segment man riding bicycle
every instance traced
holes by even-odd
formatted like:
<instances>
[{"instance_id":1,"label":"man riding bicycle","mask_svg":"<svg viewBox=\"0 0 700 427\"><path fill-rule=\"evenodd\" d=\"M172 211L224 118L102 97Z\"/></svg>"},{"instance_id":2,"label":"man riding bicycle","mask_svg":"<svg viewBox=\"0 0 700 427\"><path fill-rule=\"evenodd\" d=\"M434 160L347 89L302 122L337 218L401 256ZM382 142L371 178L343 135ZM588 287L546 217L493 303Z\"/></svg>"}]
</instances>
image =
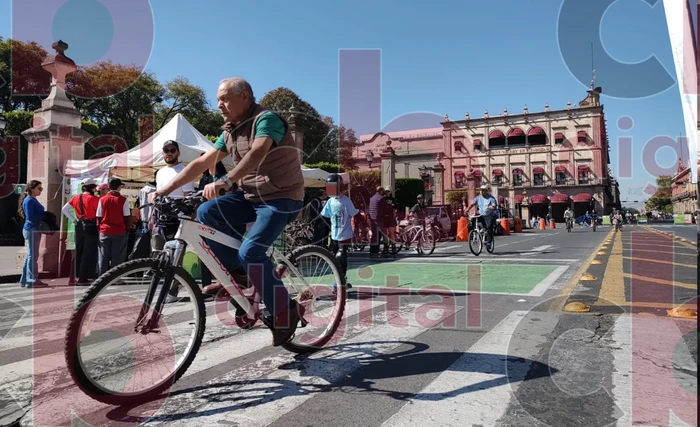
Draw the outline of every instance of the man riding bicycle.
<instances>
[{"instance_id":1,"label":"man riding bicycle","mask_svg":"<svg viewBox=\"0 0 700 427\"><path fill-rule=\"evenodd\" d=\"M229 173L219 180L204 186L203 196L208 200L198 208L197 217L199 222L242 240L239 252L232 257L230 248L208 239L207 244L223 268L231 274L242 265L247 271L249 280L261 296L267 311L273 316L272 323L273 346L280 346L293 336L304 309L291 300L286 289L275 272L275 267L267 255L268 249L279 237L288 223L293 221L301 210L304 193L304 183L298 150L288 125L281 117L257 104L250 84L242 78L229 78L221 81L217 93L218 105L225 122L223 136L212 149L190 163L164 188L156 193L165 196L193 180L228 155L232 156L235 166ZM238 182L238 191L220 196ZM243 241L243 236L249 223L253 224ZM263 269L257 274L252 274L256 267Z\"/></svg>"},{"instance_id":2,"label":"man riding bicycle","mask_svg":"<svg viewBox=\"0 0 700 427\"><path fill-rule=\"evenodd\" d=\"M486 244L489 246L493 239L494 230L496 222L497 208L497 201L490 193L490 188L487 184L480 187L481 194L474 199L466 211L468 212L476 206L481 215L480 219L484 226L487 232Z\"/></svg>"},{"instance_id":3,"label":"man riding bicycle","mask_svg":"<svg viewBox=\"0 0 700 427\"><path fill-rule=\"evenodd\" d=\"M567 207L566 211L564 212L564 216L566 223L571 225L572 228L573 226L574 214L570 207Z\"/></svg>"}]
</instances>

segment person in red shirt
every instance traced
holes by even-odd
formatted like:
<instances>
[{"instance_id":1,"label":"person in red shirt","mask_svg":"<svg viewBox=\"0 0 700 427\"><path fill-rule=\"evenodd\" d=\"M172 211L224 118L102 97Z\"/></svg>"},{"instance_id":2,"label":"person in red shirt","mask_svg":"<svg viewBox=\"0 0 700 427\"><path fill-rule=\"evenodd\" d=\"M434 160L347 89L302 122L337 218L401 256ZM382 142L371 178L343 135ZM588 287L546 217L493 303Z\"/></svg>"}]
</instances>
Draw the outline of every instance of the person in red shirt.
<instances>
[{"instance_id":1,"label":"person in red shirt","mask_svg":"<svg viewBox=\"0 0 700 427\"><path fill-rule=\"evenodd\" d=\"M94 195L97 185L94 179L86 178L81 182L82 192L72 197L62 208L62 213L75 225L75 232L74 277L78 278L77 285L87 285L95 278L97 271L98 236L98 232L96 220L99 198Z\"/></svg>"},{"instance_id":2,"label":"person in red shirt","mask_svg":"<svg viewBox=\"0 0 700 427\"><path fill-rule=\"evenodd\" d=\"M99 261L100 275L104 274L111 268L118 266L126 260L128 237L128 233L131 223L131 211L127 199L118 192L122 186L121 180L117 178L112 178L109 183L110 192L106 195L100 198L97 209L97 216L99 232Z\"/></svg>"}]
</instances>

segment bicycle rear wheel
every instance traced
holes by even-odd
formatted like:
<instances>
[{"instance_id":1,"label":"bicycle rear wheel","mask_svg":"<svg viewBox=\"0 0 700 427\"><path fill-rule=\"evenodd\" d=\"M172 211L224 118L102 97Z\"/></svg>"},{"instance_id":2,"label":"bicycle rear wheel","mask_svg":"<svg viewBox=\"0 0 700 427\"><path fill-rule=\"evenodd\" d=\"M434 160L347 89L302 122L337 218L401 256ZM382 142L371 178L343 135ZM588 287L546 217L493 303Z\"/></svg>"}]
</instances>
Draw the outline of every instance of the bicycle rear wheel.
<instances>
[{"instance_id":1,"label":"bicycle rear wheel","mask_svg":"<svg viewBox=\"0 0 700 427\"><path fill-rule=\"evenodd\" d=\"M483 240L481 234L476 229L472 229L469 233L469 246L470 250L475 256L479 256L483 249Z\"/></svg>"},{"instance_id":2,"label":"bicycle rear wheel","mask_svg":"<svg viewBox=\"0 0 700 427\"><path fill-rule=\"evenodd\" d=\"M71 377L81 390L95 400L112 405L122 405L142 402L155 398L174 384L188 369L200 348L205 328L206 313L201 292L192 278L182 267L165 267L172 270L172 285L179 288L177 300L163 306L158 324L153 328L146 328L137 320L144 314L146 321L150 319L161 291L167 271L159 269L160 260L147 258L130 261L111 269L92 284L78 304L69 322L65 342L65 358ZM138 348L139 344L152 345L151 349L145 350ZM160 379L143 379L150 375L163 375ZM92 350L111 353L102 355L92 355ZM187 312L184 302L190 302L191 313ZM111 326L105 324L111 320L117 324ZM103 307L104 302L111 303L111 307ZM184 333L177 333L181 327Z\"/></svg>"},{"instance_id":3,"label":"bicycle rear wheel","mask_svg":"<svg viewBox=\"0 0 700 427\"><path fill-rule=\"evenodd\" d=\"M296 353L305 354L314 352L319 350L333 339L343 317L347 297L346 280L340 269L337 261L331 252L321 247L311 245L295 249L288 257L289 262L294 268L286 267L282 280L289 292L291 297L305 308L305 318L308 322L306 326L298 328L293 338L281 346L287 350ZM298 277L293 272L295 268L302 277ZM325 267L319 267L320 262L324 263ZM304 285L302 278L307 282L309 286Z\"/></svg>"},{"instance_id":4,"label":"bicycle rear wheel","mask_svg":"<svg viewBox=\"0 0 700 427\"><path fill-rule=\"evenodd\" d=\"M421 245L422 250L424 255L430 255L434 252L436 245L436 239L432 229L427 229L422 232Z\"/></svg>"}]
</instances>

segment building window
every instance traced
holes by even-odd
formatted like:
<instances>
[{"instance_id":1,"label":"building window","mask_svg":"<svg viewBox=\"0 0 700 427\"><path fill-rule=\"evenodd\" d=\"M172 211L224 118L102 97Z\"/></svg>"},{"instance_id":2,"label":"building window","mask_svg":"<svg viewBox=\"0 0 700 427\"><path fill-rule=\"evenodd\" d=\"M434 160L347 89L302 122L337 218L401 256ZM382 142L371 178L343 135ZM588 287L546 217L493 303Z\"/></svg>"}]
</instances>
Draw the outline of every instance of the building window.
<instances>
[{"instance_id":1,"label":"building window","mask_svg":"<svg viewBox=\"0 0 700 427\"><path fill-rule=\"evenodd\" d=\"M562 172L556 172L556 185L566 185L567 181L567 178L566 173Z\"/></svg>"},{"instance_id":2,"label":"building window","mask_svg":"<svg viewBox=\"0 0 700 427\"><path fill-rule=\"evenodd\" d=\"M589 177L589 171L587 170L579 170L578 175L578 180L579 184L589 184L590 180Z\"/></svg>"},{"instance_id":3,"label":"building window","mask_svg":"<svg viewBox=\"0 0 700 427\"><path fill-rule=\"evenodd\" d=\"M555 137L554 140L555 144L563 144L565 139L564 136L564 134L560 132L556 132L558 133L555 133Z\"/></svg>"},{"instance_id":4,"label":"building window","mask_svg":"<svg viewBox=\"0 0 700 427\"><path fill-rule=\"evenodd\" d=\"M513 184L515 187L519 187L523 185L522 175L520 171L521 170L517 170L513 172L512 176Z\"/></svg>"},{"instance_id":5,"label":"building window","mask_svg":"<svg viewBox=\"0 0 700 427\"><path fill-rule=\"evenodd\" d=\"M502 175L496 175L494 176L493 177L493 182L492 180L493 185L496 185L501 186L503 182Z\"/></svg>"},{"instance_id":6,"label":"building window","mask_svg":"<svg viewBox=\"0 0 700 427\"><path fill-rule=\"evenodd\" d=\"M544 174L542 173L534 173L533 176L533 182L535 186L543 186L544 184Z\"/></svg>"}]
</instances>

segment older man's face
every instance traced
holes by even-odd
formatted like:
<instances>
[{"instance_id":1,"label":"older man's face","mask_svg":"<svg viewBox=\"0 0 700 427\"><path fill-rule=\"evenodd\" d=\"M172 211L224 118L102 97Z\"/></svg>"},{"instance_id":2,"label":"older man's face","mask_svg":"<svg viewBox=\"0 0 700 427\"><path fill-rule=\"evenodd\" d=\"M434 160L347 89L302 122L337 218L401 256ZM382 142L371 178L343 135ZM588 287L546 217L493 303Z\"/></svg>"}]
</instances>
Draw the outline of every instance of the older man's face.
<instances>
[{"instance_id":1,"label":"older man's face","mask_svg":"<svg viewBox=\"0 0 700 427\"><path fill-rule=\"evenodd\" d=\"M218 107L221 112L225 122L236 124L241 121L250 104L249 94L245 91L238 94L233 93L226 84L221 84L218 89L217 93Z\"/></svg>"}]
</instances>

